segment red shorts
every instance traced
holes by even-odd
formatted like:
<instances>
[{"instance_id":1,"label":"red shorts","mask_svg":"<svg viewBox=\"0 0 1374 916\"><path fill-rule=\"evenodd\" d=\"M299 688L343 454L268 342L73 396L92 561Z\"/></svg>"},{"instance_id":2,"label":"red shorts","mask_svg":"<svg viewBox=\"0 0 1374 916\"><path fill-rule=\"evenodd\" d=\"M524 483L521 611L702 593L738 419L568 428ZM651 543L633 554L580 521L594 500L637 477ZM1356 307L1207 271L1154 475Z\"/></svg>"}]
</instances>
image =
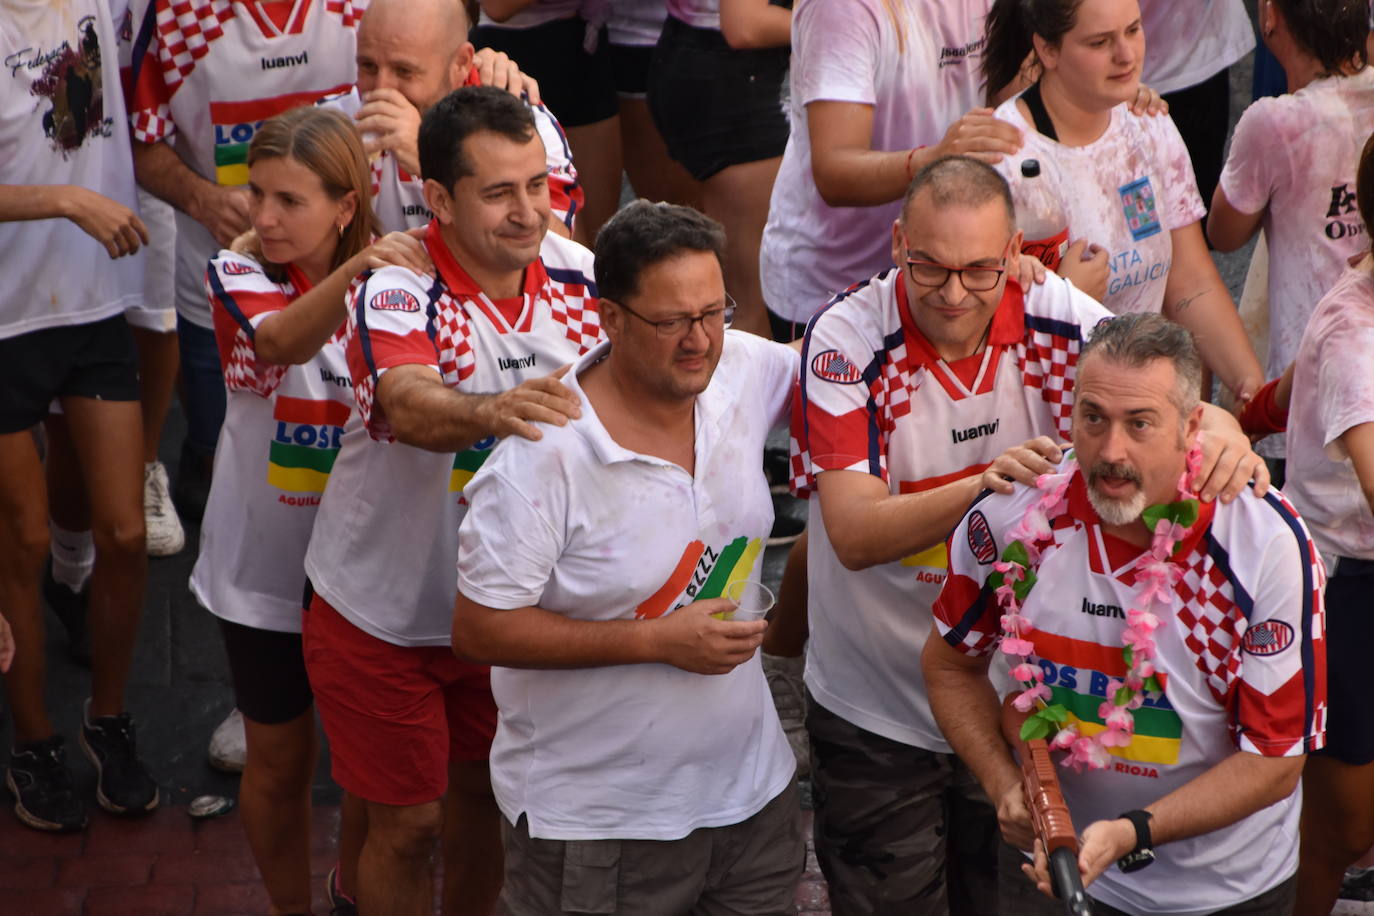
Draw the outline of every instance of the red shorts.
<instances>
[{"instance_id":1,"label":"red shorts","mask_svg":"<svg viewBox=\"0 0 1374 916\"><path fill-rule=\"evenodd\" d=\"M490 686L489 667L460 662L448 647L395 645L374 637L345 619L316 593L303 617L303 651L316 705L330 745L333 779L344 789L368 801L393 805L416 805L440 799L447 787L449 762L487 760L495 733L497 712Z\"/></svg>"}]
</instances>

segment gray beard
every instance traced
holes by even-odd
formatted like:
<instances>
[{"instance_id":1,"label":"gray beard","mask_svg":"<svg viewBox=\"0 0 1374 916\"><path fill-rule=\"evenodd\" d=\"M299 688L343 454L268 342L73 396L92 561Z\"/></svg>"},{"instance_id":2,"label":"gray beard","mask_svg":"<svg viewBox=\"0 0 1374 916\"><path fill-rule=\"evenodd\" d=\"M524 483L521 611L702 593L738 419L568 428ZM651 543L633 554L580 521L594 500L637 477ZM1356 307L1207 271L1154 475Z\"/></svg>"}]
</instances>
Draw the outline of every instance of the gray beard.
<instances>
[{"instance_id":1,"label":"gray beard","mask_svg":"<svg viewBox=\"0 0 1374 916\"><path fill-rule=\"evenodd\" d=\"M1140 488L1133 497L1127 500L1115 500L1099 495L1090 483L1087 489L1089 500L1102 522L1114 526L1126 526L1136 521L1147 507L1146 496Z\"/></svg>"}]
</instances>

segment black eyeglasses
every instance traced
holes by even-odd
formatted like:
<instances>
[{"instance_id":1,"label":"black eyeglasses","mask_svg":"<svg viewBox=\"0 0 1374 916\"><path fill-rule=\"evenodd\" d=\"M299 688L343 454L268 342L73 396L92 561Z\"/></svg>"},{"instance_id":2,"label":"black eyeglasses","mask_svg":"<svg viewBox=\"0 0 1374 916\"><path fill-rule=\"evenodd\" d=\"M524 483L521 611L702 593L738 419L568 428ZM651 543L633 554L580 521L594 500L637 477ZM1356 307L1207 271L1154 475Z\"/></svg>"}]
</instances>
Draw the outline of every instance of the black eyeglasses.
<instances>
[{"instance_id":1,"label":"black eyeglasses","mask_svg":"<svg viewBox=\"0 0 1374 916\"><path fill-rule=\"evenodd\" d=\"M618 306L631 315L655 328L658 337L662 339L680 338L687 335L695 324L700 323L704 330L721 330L732 321L736 308L736 302L727 294L725 298L726 304L720 308L710 309L696 316L682 316L659 320L653 320L641 315L622 302L615 302Z\"/></svg>"},{"instance_id":2,"label":"black eyeglasses","mask_svg":"<svg viewBox=\"0 0 1374 916\"><path fill-rule=\"evenodd\" d=\"M953 267L926 260L915 259L908 257L906 261L907 270L913 282L923 287L940 288L946 284L951 274L956 274L965 290L972 292L990 291L995 288L1006 270L1006 253L1005 248L1000 267L973 266L969 267ZM903 243L909 250L909 246L903 232Z\"/></svg>"}]
</instances>

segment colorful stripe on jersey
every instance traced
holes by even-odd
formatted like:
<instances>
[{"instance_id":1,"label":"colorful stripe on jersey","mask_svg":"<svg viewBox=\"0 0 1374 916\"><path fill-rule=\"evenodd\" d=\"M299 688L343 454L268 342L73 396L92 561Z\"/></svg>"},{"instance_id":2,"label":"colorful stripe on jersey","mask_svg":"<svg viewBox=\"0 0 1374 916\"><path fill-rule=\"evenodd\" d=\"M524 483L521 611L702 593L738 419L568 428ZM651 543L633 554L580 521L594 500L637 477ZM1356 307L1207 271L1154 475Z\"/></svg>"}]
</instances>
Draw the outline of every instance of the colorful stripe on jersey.
<instances>
[{"instance_id":1,"label":"colorful stripe on jersey","mask_svg":"<svg viewBox=\"0 0 1374 916\"><path fill-rule=\"evenodd\" d=\"M636 608L635 617L639 619L649 619L661 617L669 610L700 600L720 597L731 583L749 578L762 549L762 539L739 536L718 551L699 540L693 540L685 548L673 571L663 585Z\"/></svg>"},{"instance_id":2,"label":"colorful stripe on jersey","mask_svg":"<svg viewBox=\"0 0 1374 916\"><path fill-rule=\"evenodd\" d=\"M346 403L330 400L314 400L281 396L276 399L274 409L275 433L270 445L267 478L269 485L279 489L294 492L323 492L339 450L344 426L351 410Z\"/></svg>"},{"instance_id":3,"label":"colorful stripe on jersey","mask_svg":"<svg viewBox=\"0 0 1374 916\"><path fill-rule=\"evenodd\" d=\"M1070 722L1077 724L1081 734L1092 736L1107 730L1098 708L1107 698L1108 680L1124 678L1127 668L1120 646L1110 646L1062 636L1037 628L1034 639L1040 666L1053 696L1053 702L1063 704L1068 712ZM1109 752L1125 760L1143 763L1167 765L1177 763L1182 739L1182 719L1169 703L1166 696L1150 693L1143 706L1134 712L1135 731L1130 744L1121 748L1108 748ZM1167 675L1161 671L1159 676L1167 694Z\"/></svg>"},{"instance_id":4,"label":"colorful stripe on jersey","mask_svg":"<svg viewBox=\"0 0 1374 916\"><path fill-rule=\"evenodd\" d=\"M490 436L479 441L469 448L455 455L450 478L449 492L462 492L473 477L489 457L497 441L496 436Z\"/></svg>"},{"instance_id":5,"label":"colorful stripe on jersey","mask_svg":"<svg viewBox=\"0 0 1374 916\"><path fill-rule=\"evenodd\" d=\"M221 186L242 186L248 183L247 151L252 138L265 121L276 115L297 107L312 104L324 96L348 91L351 87L345 84L333 88L285 94L271 98L236 102L210 102L210 111L214 141L215 180Z\"/></svg>"}]
</instances>

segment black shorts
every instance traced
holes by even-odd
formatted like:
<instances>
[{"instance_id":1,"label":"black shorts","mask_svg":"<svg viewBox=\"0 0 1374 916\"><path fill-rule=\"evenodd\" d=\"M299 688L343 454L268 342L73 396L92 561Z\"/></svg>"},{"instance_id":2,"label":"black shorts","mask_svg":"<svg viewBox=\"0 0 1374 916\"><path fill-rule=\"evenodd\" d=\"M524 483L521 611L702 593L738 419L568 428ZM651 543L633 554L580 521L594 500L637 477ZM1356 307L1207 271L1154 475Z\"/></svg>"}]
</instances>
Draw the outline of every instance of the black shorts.
<instances>
[{"instance_id":1,"label":"black shorts","mask_svg":"<svg viewBox=\"0 0 1374 916\"><path fill-rule=\"evenodd\" d=\"M613 79L618 96L636 98L643 98L647 95L650 64L654 48L648 45L628 45L610 44L609 50Z\"/></svg>"},{"instance_id":2,"label":"black shorts","mask_svg":"<svg viewBox=\"0 0 1374 916\"><path fill-rule=\"evenodd\" d=\"M294 720L312 707L314 698L305 667L301 634L263 630L218 618L229 662L236 705L246 718L260 724L273 725Z\"/></svg>"},{"instance_id":3,"label":"black shorts","mask_svg":"<svg viewBox=\"0 0 1374 916\"><path fill-rule=\"evenodd\" d=\"M97 322L43 329L0 340L0 433L18 432L34 426L47 417L52 399L69 396L115 401L136 401L140 398L137 359L131 332L124 316L120 314Z\"/></svg>"},{"instance_id":4,"label":"black shorts","mask_svg":"<svg viewBox=\"0 0 1374 916\"><path fill-rule=\"evenodd\" d=\"M1374 638L1374 561L1341 557L1334 574L1328 580L1325 591L1325 604L1327 668L1327 722L1325 747L1316 753L1353 765L1362 765L1374 761L1374 720L1366 707L1366 648Z\"/></svg>"},{"instance_id":5,"label":"black shorts","mask_svg":"<svg viewBox=\"0 0 1374 916\"><path fill-rule=\"evenodd\" d=\"M790 51L787 47L756 50L731 50L720 31L692 27L669 15L652 57L648 83L648 100L651 114L672 158L681 163L696 180L705 180L728 166L780 157L786 145L790 126L781 104L781 87L788 68Z\"/></svg>"},{"instance_id":6,"label":"black shorts","mask_svg":"<svg viewBox=\"0 0 1374 916\"><path fill-rule=\"evenodd\" d=\"M527 28L511 28L489 25L480 26L472 31L471 40L477 48L489 47L507 54L521 69L539 82L542 101L564 128L590 125L618 115L618 103L606 30L602 28L596 51L589 55L584 48L586 21L575 16Z\"/></svg>"}]
</instances>

